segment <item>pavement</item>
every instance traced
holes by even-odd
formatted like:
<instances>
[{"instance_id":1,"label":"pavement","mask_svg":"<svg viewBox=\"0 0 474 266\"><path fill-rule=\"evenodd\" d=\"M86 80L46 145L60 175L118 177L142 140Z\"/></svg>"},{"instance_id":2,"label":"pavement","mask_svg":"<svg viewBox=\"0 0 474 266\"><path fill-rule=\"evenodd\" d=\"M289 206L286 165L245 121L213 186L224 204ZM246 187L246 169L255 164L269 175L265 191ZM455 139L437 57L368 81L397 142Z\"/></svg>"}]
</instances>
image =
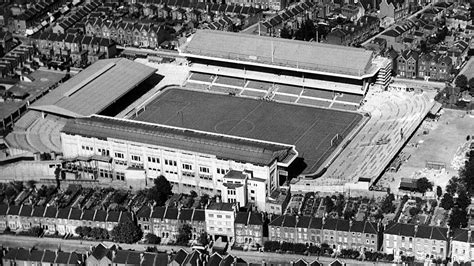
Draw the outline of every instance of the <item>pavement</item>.
<instances>
[{"instance_id":1,"label":"pavement","mask_svg":"<svg viewBox=\"0 0 474 266\"><path fill-rule=\"evenodd\" d=\"M34 247L41 249L46 249L53 250L60 248L64 251L70 252L75 251L75 252L84 253L88 252L91 248L99 243L94 241L76 240L67 240L56 238L38 238L25 236L7 235L0 235L0 244L4 247L19 247L28 249ZM267 262L282 262L295 261L303 257L307 261L312 262L316 259L324 264L328 264L334 260L334 258L310 256L304 256L292 254L284 254L270 253L251 251L244 251L232 250L228 253L239 257L248 262L260 263L264 260ZM342 259L338 259L346 265L393 265L390 263L376 263L364 261ZM181 247L190 252L191 248L187 247L175 246L155 245L159 251L165 251L167 252L178 251ZM148 245L138 244L119 244L124 249L129 249L141 251L145 249ZM115 243L109 242L102 242L107 246L113 245Z\"/></svg>"}]
</instances>

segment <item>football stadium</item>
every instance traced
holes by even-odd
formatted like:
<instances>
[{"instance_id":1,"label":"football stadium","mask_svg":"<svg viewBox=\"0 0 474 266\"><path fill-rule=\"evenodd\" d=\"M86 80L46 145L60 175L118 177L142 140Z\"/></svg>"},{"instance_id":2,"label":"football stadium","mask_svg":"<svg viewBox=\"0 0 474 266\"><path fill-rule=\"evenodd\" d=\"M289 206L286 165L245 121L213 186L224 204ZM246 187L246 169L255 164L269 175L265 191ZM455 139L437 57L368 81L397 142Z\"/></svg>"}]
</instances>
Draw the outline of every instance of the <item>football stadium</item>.
<instances>
[{"instance_id":1,"label":"football stadium","mask_svg":"<svg viewBox=\"0 0 474 266\"><path fill-rule=\"evenodd\" d=\"M390 60L373 56L372 52L362 49L217 31L198 30L179 50L186 69L182 74L182 84L165 84L155 68L123 58L100 60L55 89L30 106L28 112L15 124L15 129L7 138L7 145L18 153L25 151L37 153L53 151L62 155L62 171L68 174L66 179L82 180L137 189L151 185L156 177L163 175L170 181L175 192L191 192L217 194L226 202L236 202L243 206L251 203L261 210L271 211L281 188L290 184L298 190L318 190L325 186L338 189L346 183L374 182L399 149L396 139L402 130L408 135L422 120L430 107L425 98L412 97L413 105L397 106L391 98L387 108L377 109L380 104L365 106L365 99L373 88L383 89L387 86L391 69ZM377 169L368 168L376 152L385 152L377 161ZM345 173L346 165L370 170L371 176L357 169ZM413 117L408 117L409 113L393 110L409 110L412 108ZM385 109L393 113L393 117L384 115ZM127 109L127 116L119 115ZM394 122L385 122L387 116ZM362 150L364 156L356 156ZM390 148L385 151L383 145Z\"/></svg>"}]
</instances>

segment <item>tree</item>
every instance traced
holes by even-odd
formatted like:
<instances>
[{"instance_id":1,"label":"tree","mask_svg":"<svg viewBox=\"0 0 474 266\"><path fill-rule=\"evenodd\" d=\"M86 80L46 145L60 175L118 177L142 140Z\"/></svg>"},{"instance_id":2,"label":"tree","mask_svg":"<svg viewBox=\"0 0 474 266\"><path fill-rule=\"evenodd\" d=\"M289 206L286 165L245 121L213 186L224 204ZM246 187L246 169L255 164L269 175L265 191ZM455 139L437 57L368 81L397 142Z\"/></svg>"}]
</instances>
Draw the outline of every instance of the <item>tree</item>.
<instances>
[{"instance_id":1,"label":"tree","mask_svg":"<svg viewBox=\"0 0 474 266\"><path fill-rule=\"evenodd\" d=\"M460 169L459 174L460 178L466 186L467 191L472 194L474 194L474 151L471 150L468 154L468 158L464 166Z\"/></svg>"},{"instance_id":2,"label":"tree","mask_svg":"<svg viewBox=\"0 0 474 266\"><path fill-rule=\"evenodd\" d=\"M28 180L27 183L28 188L32 189L36 187L36 185L37 181L35 180Z\"/></svg>"},{"instance_id":3,"label":"tree","mask_svg":"<svg viewBox=\"0 0 474 266\"><path fill-rule=\"evenodd\" d=\"M198 241L201 245L205 246L209 244L209 238L207 232L202 232L199 237L198 240Z\"/></svg>"},{"instance_id":4,"label":"tree","mask_svg":"<svg viewBox=\"0 0 474 266\"><path fill-rule=\"evenodd\" d=\"M125 219L125 220L121 222L116 226L113 229L111 235L114 242L124 243L131 244L136 242L142 238L143 234L143 233L139 227L133 222L128 219Z\"/></svg>"},{"instance_id":5,"label":"tree","mask_svg":"<svg viewBox=\"0 0 474 266\"><path fill-rule=\"evenodd\" d=\"M465 228L466 227L468 223L467 212L465 209L461 209L457 207L453 209L449 218L448 225L449 225L451 229L461 228Z\"/></svg>"},{"instance_id":6,"label":"tree","mask_svg":"<svg viewBox=\"0 0 474 266\"><path fill-rule=\"evenodd\" d=\"M381 208L383 213L391 213L395 211L395 207L393 204L394 198L395 200L394 194L390 193L384 199L382 203L382 204Z\"/></svg>"},{"instance_id":7,"label":"tree","mask_svg":"<svg viewBox=\"0 0 474 266\"><path fill-rule=\"evenodd\" d=\"M148 233L145 237L147 243L150 244L160 244L161 242L161 238L155 235L156 234Z\"/></svg>"},{"instance_id":8,"label":"tree","mask_svg":"<svg viewBox=\"0 0 474 266\"><path fill-rule=\"evenodd\" d=\"M451 195L451 196L455 196L454 195L457 191L458 190L459 178L455 177L452 177L448 182L447 186L446 187L445 192Z\"/></svg>"},{"instance_id":9,"label":"tree","mask_svg":"<svg viewBox=\"0 0 474 266\"><path fill-rule=\"evenodd\" d=\"M330 198L332 197L326 196L324 199L324 204L326 207L326 211L327 213L331 213L333 211L334 207L334 203L332 199Z\"/></svg>"},{"instance_id":10,"label":"tree","mask_svg":"<svg viewBox=\"0 0 474 266\"><path fill-rule=\"evenodd\" d=\"M201 207L202 207L206 206L209 201L209 195L207 194L203 194L200 199L200 203Z\"/></svg>"},{"instance_id":11,"label":"tree","mask_svg":"<svg viewBox=\"0 0 474 266\"><path fill-rule=\"evenodd\" d=\"M28 234L31 236L37 237L41 236L43 232L43 228L39 226L33 226L35 227L31 227L28 231Z\"/></svg>"},{"instance_id":12,"label":"tree","mask_svg":"<svg viewBox=\"0 0 474 266\"><path fill-rule=\"evenodd\" d=\"M417 207L414 207L410 208L409 212L412 217L417 215L420 211L421 210Z\"/></svg>"},{"instance_id":13,"label":"tree","mask_svg":"<svg viewBox=\"0 0 474 266\"><path fill-rule=\"evenodd\" d=\"M432 189L433 185L426 177L422 177L424 178L420 178L416 181L417 191L423 194L427 191Z\"/></svg>"},{"instance_id":14,"label":"tree","mask_svg":"<svg viewBox=\"0 0 474 266\"><path fill-rule=\"evenodd\" d=\"M454 205L454 201L452 195L448 193L445 193L441 201L440 206L444 209L446 210L450 210Z\"/></svg>"},{"instance_id":15,"label":"tree","mask_svg":"<svg viewBox=\"0 0 474 266\"><path fill-rule=\"evenodd\" d=\"M458 87L462 88L466 88L468 84L468 81L466 76L462 74L460 75L458 75L455 80L455 85Z\"/></svg>"},{"instance_id":16,"label":"tree","mask_svg":"<svg viewBox=\"0 0 474 266\"><path fill-rule=\"evenodd\" d=\"M280 32L280 37L286 39L291 39L292 37L290 30L286 27L286 26L282 28Z\"/></svg>"},{"instance_id":17,"label":"tree","mask_svg":"<svg viewBox=\"0 0 474 266\"><path fill-rule=\"evenodd\" d=\"M159 176L159 177L154 180L154 186L148 190L147 196L149 200L154 200L157 205L159 206L163 206L166 202L168 198L172 195L172 187L168 180L162 175Z\"/></svg>"},{"instance_id":18,"label":"tree","mask_svg":"<svg viewBox=\"0 0 474 266\"><path fill-rule=\"evenodd\" d=\"M178 234L176 242L179 245L187 245L192 236L192 227L188 224L184 224L179 228L178 233Z\"/></svg>"},{"instance_id":19,"label":"tree","mask_svg":"<svg viewBox=\"0 0 474 266\"><path fill-rule=\"evenodd\" d=\"M458 196L456 200L456 204L458 208L463 209L465 209L470 205L471 201L470 197L468 196L466 191L464 190L462 190L458 192Z\"/></svg>"},{"instance_id":20,"label":"tree","mask_svg":"<svg viewBox=\"0 0 474 266\"><path fill-rule=\"evenodd\" d=\"M473 93L474 91L474 77L473 77L469 79L468 83L469 89L470 87L470 92Z\"/></svg>"},{"instance_id":21,"label":"tree","mask_svg":"<svg viewBox=\"0 0 474 266\"><path fill-rule=\"evenodd\" d=\"M441 199L442 193L442 188L439 186L437 186L436 190L436 194L439 200L440 197Z\"/></svg>"},{"instance_id":22,"label":"tree","mask_svg":"<svg viewBox=\"0 0 474 266\"><path fill-rule=\"evenodd\" d=\"M190 195L192 198L196 198L198 196L196 192L193 190L190 191Z\"/></svg>"}]
</instances>

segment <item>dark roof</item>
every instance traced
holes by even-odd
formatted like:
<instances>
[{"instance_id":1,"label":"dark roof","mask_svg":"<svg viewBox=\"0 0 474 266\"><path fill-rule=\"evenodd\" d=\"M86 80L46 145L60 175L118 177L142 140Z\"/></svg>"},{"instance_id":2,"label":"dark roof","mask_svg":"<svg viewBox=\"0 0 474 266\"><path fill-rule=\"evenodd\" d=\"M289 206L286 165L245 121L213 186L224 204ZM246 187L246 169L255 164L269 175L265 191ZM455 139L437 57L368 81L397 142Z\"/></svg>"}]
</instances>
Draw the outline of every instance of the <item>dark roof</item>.
<instances>
[{"instance_id":1,"label":"dark roof","mask_svg":"<svg viewBox=\"0 0 474 266\"><path fill-rule=\"evenodd\" d=\"M234 223L239 224L247 224L248 217L248 213L244 212L237 212L236 215L234 222Z\"/></svg>"},{"instance_id":2,"label":"dark roof","mask_svg":"<svg viewBox=\"0 0 474 266\"><path fill-rule=\"evenodd\" d=\"M306 216L300 216L297 221L296 227L301 228L308 228L310 224L311 218L312 217Z\"/></svg>"},{"instance_id":3,"label":"dark roof","mask_svg":"<svg viewBox=\"0 0 474 266\"><path fill-rule=\"evenodd\" d=\"M436 227L432 227L432 230L431 239L438 240L447 241L448 239L448 228L438 227L434 226Z\"/></svg>"},{"instance_id":4,"label":"dark roof","mask_svg":"<svg viewBox=\"0 0 474 266\"><path fill-rule=\"evenodd\" d=\"M15 260L18 253L18 250L20 249L15 248L11 248L5 255L3 259L8 260Z\"/></svg>"},{"instance_id":5,"label":"dark roof","mask_svg":"<svg viewBox=\"0 0 474 266\"><path fill-rule=\"evenodd\" d=\"M41 262L44 254L44 251L37 250L33 250L30 252L29 261L36 262Z\"/></svg>"},{"instance_id":6,"label":"dark roof","mask_svg":"<svg viewBox=\"0 0 474 266\"><path fill-rule=\"evenodd\" d=\"M216 202L212 202L207 208L207 209L214 210L229 211L233 211L233 208L234 204L230 203L226 203L222 202L218 203Z\"/></svg>"},{"instance_id":7,"label":"dark roof","mask_svg":"<svg viewBox=\"0 0 474 266\"><path fill-rule=\"evenodd\" d=\"M99 244L94 248L92 254L90 254L98 260L100 260L108 254L110 250L103 245L104 244Z\"/></svg>"},{"instance_id":8,"label":"dark roof","mask_svg":"<svg viewBox=\"0 0 474 266\"><path fill-rule=\"evenodd\" d=\"M68 264L69 260L69 258L71 254L67 252L63 252L59 251L57 254L55 262L57 264Z\"/></svg>"},{"instance_id":9,"label":"dark roof","mask_svg":"<svg viewBox=\"0 0 474 266\"><path fill-rule=\"evenodd\" d=\"M258 213L256 213L250 212L248 222L249 225L263 225L263 223L261 215Z\"/></svg>"},{"instance_id":10,"label":"dark roof","mask_svg":"<svg viewBox=\"0 0 474 266\"><path fill-rule=\"evenodd\" d=\"M279 216L273 220L271 221L269 225L274 226L281 226L284 219L284 216L282 215L280 216Z\"/></svg>"},{"instance_id":11,"label":"dark roof","mask_svg":"<svg viewBox=\"0 0 474 266\"><path fill-rule=\"evenodd\" d=\"M469 230L463 229L455 229L454 233L453 234L453 240L463 242L469 243Z\"/></svg>"},{"instance_id":12,"label":"dark roof","mask_svg":"<svg viewBox=\"0 0 474 266\"><path fill-rule=\"evenodd\" d=\"M207 266L219 266L221 261L222 261L222 257L217 253L213 253L215 254L211 255L208 261Z\"/></svg>"},{"instance_id":13,"label":"dark roof","mask_svg":"<svg viewBox=\"0 0 474 266\"><path fill-rule=\"evenodd\" d=\"M338 219L337 222L337 229L335 230L340 231L342 231L349 232L350 228L350 221L346 220Z\"/></svg>"},{"instance_id":14,"label":"dark roof","mask_svg":"<svg viewBox=\"0 0 474 266\"><path fill-rule=\"evenodd\" d=\"M330 230L336 230L337 226L337 220L335 219L326 219L323 226L323 229Z\"/></svg>"},{"instance_id":15,"label":"dark roof","mask_svg":"<svg viewBox=\"0 0 474 266\"><path fill-rule=\"evenodd\" d=\"M45 208L46 207L40 206L35 206L33 210L32 216L35 217L42 217L44 216Z\"/></svg>"},{"instance_id":16,"label":"dark roof","mask_svg":"<svg viewBox=\"0 0 474 266\"><path fill-rule=\"evenodd\" d=\"M8 210L8 213L6 214L11 215L18 215L20 211L20 207L22 206L15 205L11 205Z\"/></svg>"},{"instance_id":17,"label":"dark roof","mask_svg":"<svg viewBox=\"0 0 474 266\"><path fill-rule=\"evenodd\" d=\"M394 235L407 236L411 237L415 236L415 225L411 224L394 223L390 223L386 228L384 232L384 234L390 234Z\"/></svg>"},{"instance_id":18,"label":"dark roof","mask_svg":"<svg viewBox=\"0 0 474 266\"><path fill-rule=\"evenodd\" d=\"M379 233L378 232L378 228L377 230L378 227L376 223L369 222L365 222L364 225L365 225L364 228L364 233L375 234Z\"/></svg>"},{"instance_id":19,"label":"dark roof","mask_svg":"<svg viewBox=\"0 0 474 266\"><path fill-rule=\"evenodd\" d=\"M70 208L61 208L58 210L57 217L58 218L63 219L67 219L69 218L69 214L71 210Z\"/></svg>"},{"instance_id":20,"label":"dark roof","mask_svg":"<svg viewBox=\"0 0 474 266\"><path fill-rule=\"evenodd\" d=\"M140 252L137 252L129 251L129 255L127 259L127 265L140 265Z\"/></svg>"},{"instance_id":21,"label":"dark roof","mask_svg":"<svg viewBox=\"0 0 474 266\"><path fill-rule=\"evenodd\" d=\"M151 218L156 218L163 219L165 211L165 207L155 207L153 210Z\"/></svg>"},{"instance_id":22,"label":"dark roof","mask_svg":"<svg viewBox=\"0 0 474 266\"><path fill-rule=\"evenodd\" d=\"M56 258L56 253L52 251L48 250L45 250L42 262L45 263L54 263Z\"/></svg>"},{"instance_id":23,"label":"dark roof","mask_svg":"<svg viewBox=\"0 0 474 266\"><path fill-rule=\"evenodd\" d=\"M431 237L431 233L432 229L430 226L423 225L419 225L417 230L415 236L419 238L425 238L429 239Z\"/></svg>"},{"instance_id":24,"label":"dark roof","mask_svg":"<svg viewBox=\"0 0 474 266\"><path fill-rule=\"evenodd\" d=\"M50 206L46 208L46 213L45 211L44 217L49 218L56 218L57 212L58 211L57 207L51 206Z\"/></svg>"},{"instance_id":25,"label":"dark roof","mask_svg":"<svg viewBox=\"0 0 474 266\"><path fill-rule=\"evenodd\" d=\"M8 210L8 205L4 204L0 204L0 215L6 215Z\"/></svg>"},{"instance_id":26,"label":"dark roof","mask_svg":"<svg viewBox=\"0 0 474 266\"><path fill-rule=\"evenodd\" d=\"M127 259L129 255L129 251L127 250L117 250L117 251L114 257L112 262L118 264L127 264Z\"/></svg>"},{"instance_id":27,"label":"dark roof","mask_svg":"<svg viewBox=\"0 0 474 266\"><path fill-rule=\"evenodd\" d=\"M80 220L92 221L94 217L95 211L93 210L84 210L82 215L82 219Z\"/></svg>"},{"instance_id":28,"label":"dark roof","mask_svg":"<svg viewBox=\"0 0 474 266\"><path fill-rule=\"evenodd\" d=\"M180 249L173 258L172 261L177 262L179 266L180 265L184 262L184 261L188 255L188 254L185 250L181 249Z\"/></svg>"},{"instance_id":29,"label":"dark roof","mask_svg":"<svg viewBox=\"0 0 474 266\"><path fill-rule=\"evenodd\" d=\"M352 221L351 228L350 226L350 231L353 232L363 233L364 231L364 224L366 224L362 221Z\"/></svg>"},{"instance_id":30,"label":"dark roof","mask_svg":"<svg viewBox=\"0 0 474 266\"><path fill-rule=\"evenodd\" d=\"M178 209L176 208L170 208L168 207L165 214L164 219L172 219L177 220L178 216Z\"/></svg>"},{"instance_id":31,"label":"dark roof","mask_svg":"<svg viewBox=\"0 0 474 266\"><path fill-rule=\"evenodd\" d=\"M179 213L178 220L183 221L191 221L193 213L193 209L181 209Z\"/></svg>"},{"instance_id":32,"label":"dark roof","mask_svg":"<svg viewBox=\"0 0 474 266\"><path fill-rule=\"evenodd\" d=\"M297 220L295 216L284 215L284 220L282 224L282 227L295 227L297 222Z\"/></svg>"},{"instance_id":33,"label":"dark roof","mask_svg":"<svg viewBox=\"0 0 474 266\"><path fill-rule=\"evenodd\" d=\"M322 218L316 217L314 217L311 219L310 228L315 229L322 229L323 223L323 222Z\"/></svg>"},{"instance_id":34,"label":"dark roof","mask_svg":"<svg viewBox=\"0 0 474 266\"><path fill-rule=\"evenodd\" d=\"M33 209L31 205L23 205L20 212L20 216L26 217L30 217L32 214Z\"/></svg>"},{"instance_id":35,"label":"dark roof","mask_svg":"<svg viewBox=\"0 0 474 266\"><path fill-rule=\"evenodd\" d=\"M29 257L30 253L29 255L29 250L21 248L20 248L17 253L16 256L16 260L21 261L28 261Z\"/></svg>"},{"instance_id":36,"label":"dark roof","mask_svg":"<svg viewBox=\"0 0 474 266\"><path fill-rule=\"evenodd\" d=\"M80 220L82 215L82 211L81 209L73 208L72 207L71 212L69 218L69 219L74 220Z\"/></svg>"},{"instance_id":37,"label":"dark roof","mask_svg":"<svg viewBox=\"0 0 474 266\"><path fill-rule=\"evenodd\" d=\"M137 213L137 217L144 218L150 218L151 214L151 208L147 206L143 206L142 209L141 207Z\"/></svg>"},{"instance_id":38,"label":"dark roof","mask_svg":"<svg viewBox=\"0 0 474 266\"><path fill-rule=\"evenodd\" d=\"M192 219L194 221L205 221L205 211L200 209L194 209L194 211Z\"/></svg>"},{"instance_id":39,"label":"dark roof","mask_svg":"<svg viewBox=\"0 0 474 266\"><path fill-rule=\"evenodd\" d=\"M103 210L96 210L95 216L94 217L94 221L97 221L102 222L106 220L107 212Z\"/></svg>"},{"instance_id":40,"label":"dark roof","mask_svg":"<svg viewBox=\"0 0 474 266\"><path fill-rule=\"evenodd\" d=\"M120 214L120 212L118 211L109 211L107 215L107 217L106 221L109 222L119 222Z\"/></svg>"}]
</instances>

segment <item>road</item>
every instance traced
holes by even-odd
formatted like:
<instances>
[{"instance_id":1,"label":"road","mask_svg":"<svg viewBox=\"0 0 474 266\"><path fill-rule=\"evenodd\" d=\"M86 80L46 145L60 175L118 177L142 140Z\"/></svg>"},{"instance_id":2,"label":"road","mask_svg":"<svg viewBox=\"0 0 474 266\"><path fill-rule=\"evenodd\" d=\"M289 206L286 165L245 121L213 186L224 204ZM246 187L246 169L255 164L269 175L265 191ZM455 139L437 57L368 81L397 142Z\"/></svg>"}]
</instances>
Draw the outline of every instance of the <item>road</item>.
<instances>
[{"instance_id":1,"label":"road","mask_svg":"<svg viewBox=\"0 0 474 266\"><path fill-rule=\"evenodd\" d=\"M93 241L67 240L55 238L37 238L25 236L7 235L1 235L0 240L0 245L7 247L20 247L28 249L34 247L41 249L55 250L59 247L64 251L70 252L75 251L81 253L85 253L89 251L91 247L96 245L99 243ZM311 262L318 259L316 256L303 256L292 254L286 254L266 253L250 251L243 251L233 250L228 253L239 257L250 263L260 263L264 260L267 262L280 262L295 261L302 257L307 261ZM360 261L343 259L342 261L346 263L346 265L392 265L388 263L371 263ZM157 245L156 246L158 250L169 252L176 251L182 248L190 251L189 247ZM137 244L119 244L124 249L129 249L143 251L148 245ZM327 264L333 261L333 258L323 257L319 257L320 262ZM113 244L112 242L104 242L108 246Z\"/></svg>"},{"instance_id":2,"label":"road","mask_svg":"<svg viewBox=\"0 0 474 266\"><path fill-rule=\"evenodd\" d=\"M364 46L371 42L374 39L378 37L384 33L385 32L392 29L397 25L399 24L395 23L381 32L370 38L364 42L363 42L361 46ZM418 14L420 14L432 6L432 3L430 3L428 4L420 10L411 15L403 20L415 18Z\"/></svg>"}]
</instances>

